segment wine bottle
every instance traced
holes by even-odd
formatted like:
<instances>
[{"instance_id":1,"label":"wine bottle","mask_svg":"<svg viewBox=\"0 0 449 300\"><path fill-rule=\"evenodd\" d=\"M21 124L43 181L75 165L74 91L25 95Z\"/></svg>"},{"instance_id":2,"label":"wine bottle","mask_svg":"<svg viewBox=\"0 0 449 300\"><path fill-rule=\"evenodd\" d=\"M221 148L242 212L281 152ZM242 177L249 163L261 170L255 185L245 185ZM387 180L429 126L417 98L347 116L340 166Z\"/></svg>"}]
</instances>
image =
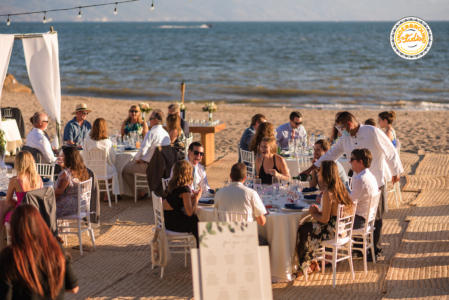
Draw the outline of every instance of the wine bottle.
<instances>
[{"instance_id":1,"label":"wine bottle","mask_svg":"<svg viewBox=\"0 0 449 300\"><path fill-rule=\"evenodd\" d=\"M312 176L311 174L307 175L305 174L301 174L296 177L292 177L292 179L298 180L303 182L307 181L311 181L312 180Z\"/></svg>"}]
</instances>

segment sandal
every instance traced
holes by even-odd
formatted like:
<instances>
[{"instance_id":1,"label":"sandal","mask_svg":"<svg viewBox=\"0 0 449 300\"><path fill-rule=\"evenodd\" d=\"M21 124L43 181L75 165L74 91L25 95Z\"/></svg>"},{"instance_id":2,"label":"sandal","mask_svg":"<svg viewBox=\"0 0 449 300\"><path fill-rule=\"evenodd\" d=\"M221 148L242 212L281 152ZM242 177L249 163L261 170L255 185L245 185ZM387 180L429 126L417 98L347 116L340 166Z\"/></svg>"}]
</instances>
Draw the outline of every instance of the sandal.
<instances>
[{"instance_id":1,"label":"sandal","mask_svg":"<svg viewBox=\"0 0 449 300\"><path fill-rule=\"evenodd\" d=\"M307 275L313 274L313 273L321 271L321 270L317 262L312 262L309 267L309 269L307 273ZM298 271L296 275L297 277L298 278L304 275L302 271Z\"/></svg>"}]
</instances>

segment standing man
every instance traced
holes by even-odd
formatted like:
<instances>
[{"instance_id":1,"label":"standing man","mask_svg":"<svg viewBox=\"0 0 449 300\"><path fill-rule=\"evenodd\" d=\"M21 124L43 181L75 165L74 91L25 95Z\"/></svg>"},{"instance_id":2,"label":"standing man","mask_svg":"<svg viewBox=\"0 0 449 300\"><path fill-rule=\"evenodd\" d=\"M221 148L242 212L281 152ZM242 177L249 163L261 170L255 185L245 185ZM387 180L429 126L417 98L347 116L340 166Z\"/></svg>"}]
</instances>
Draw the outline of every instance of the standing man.
<instances>
[{"instance_id":1,"label":"standing man","mask_svg":"<svg viewBox=\"0 0 449 300\"><path fill-rule=\"evenodd\" d=\"M54 154L49 139L44 135L44 131L48 125L48 116L43 113L36 113L33 117L33 128L28 134L26 138L26 146L28 146L37 149L41 152L42 156L42 163L48 164L55 163L57 158Z\"/></svg>"},{"instance_id":2,"label":"standing man","mask_svg":"<svg viewBox=\"0 0 449 300\"><path fill-rule=\"evenodd\" d=\"M346 111L338 115L336 129L343 134L336 146L327 152L309 168L301 173L308 174L315 169L321 167L321 162L325 160L330 160L337 161L344 153L349 159L353 150L357 148L368 149L372 155L372 163L369 169L376 179L380 191L383 192L384 184L391 179L393 184L399 181L400 175L404 170L398 154L388 137L378 128L371 126L359 124L354 116L350 113ZM382 217L385 210L386 202L386 195L382 193L376 218L374 235L375 253L377 256L382 250L381 240L382 224Z\"/></svg>"},{"instance_id":3,"label":"standing man","mask_svg":"<svg viewBox=\"0 0 449 300\"><path fill-rule=\"evenodd\" d=\"M295 139L301 141L307 138L307 133L305 129L302 125L303 121L301 113L298 111L293 111L290 115L289 122L277 127L276 131L276 135L277 145L283 149L288 149L288 139Z\"/></svg>"},{"instance_id":4,"label":"standing man","mask_svg":"<svg viewBox=\"0 0 449 300\"><path fill-rule=\"evenodd\" d=\"M150 162L156 147L170 145L170 138L168 132L163 128L164 116L163 111L156 109L152 111L150 118L150 124L151 130L147 132L142 143L140 148L133 161L128 162L125 166L122 172L124 180L127 182L128 186L134 189L134 173L146 174L147 164ZM147 194L140 189L137 196L141 199L146 198Z\"/></svg>"},{"instance_id":5,"label":"standing man","mask_svg":"<svg viewBox=\"0 0 449 300\"><path fill-rule=\"evenodd\" d=\"M242 150L249 151L249 146L250 142L256 131L260 123L266 122L266 117L262 114L257 114L252 117L250 127L245 130L241 138L240 143L240 147Z\"/></svg>"},{"instance_id":6,"label":"standing man","mask_svg":"<svg viewBox=\"0 0 449 300\"><path fill-rule=\"evenodd\" d=\"M76 110L71 114L76 116L70 121L66 125L64 131L64 135L63 140L67 142L68 145L76 145L81 146L85 139L90 133L92 128L91 123L86 120L88 115L92 110L87 109L87 105L85 103L76 105Z\"/></svg>"},{"instance_id":7,"label":"standing man","mask_svg":"<svg viewBox=\"0 0 449 300\"><path fill-rule=\"evenodd\" d=\"M168 105L168 114L178 114L178 116L180 116L181 123L181 127L183 131L185 136L188 138L189 136L189 127L188 122L185 121L180 115L180 108L179 104L175 103Z\"/></svg>"}]
</instances>

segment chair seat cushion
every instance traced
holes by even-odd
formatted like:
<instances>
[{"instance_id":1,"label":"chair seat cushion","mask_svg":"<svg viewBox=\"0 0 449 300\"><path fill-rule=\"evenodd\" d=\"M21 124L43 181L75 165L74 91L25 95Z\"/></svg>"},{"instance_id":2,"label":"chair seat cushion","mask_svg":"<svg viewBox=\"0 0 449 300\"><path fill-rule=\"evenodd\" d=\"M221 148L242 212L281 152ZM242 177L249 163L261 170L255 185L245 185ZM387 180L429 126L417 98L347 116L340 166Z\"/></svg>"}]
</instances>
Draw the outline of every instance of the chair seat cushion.
<instances>
[{"instance_id":1,"label":"chair seat cushion","mask_svg":"<svg viewBox=\"0 0 449 300\"><path fill-rule=\"evenodd\" d=\"M190 236L194 237L193 236L191 233L179 232L171 231L166 229L166 235L170 237L179 236Z\"/></svg>"}]
</instances>

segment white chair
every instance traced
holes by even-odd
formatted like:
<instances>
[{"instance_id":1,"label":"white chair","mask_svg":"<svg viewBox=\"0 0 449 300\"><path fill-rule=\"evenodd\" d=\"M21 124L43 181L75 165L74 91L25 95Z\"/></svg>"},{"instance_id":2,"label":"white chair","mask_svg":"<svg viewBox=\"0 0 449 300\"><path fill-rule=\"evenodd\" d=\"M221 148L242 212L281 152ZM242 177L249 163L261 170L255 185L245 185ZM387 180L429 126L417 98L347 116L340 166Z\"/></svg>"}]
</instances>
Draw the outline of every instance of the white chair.
<instances>
[{"instance_id":1,"label":"white chair","mask_svg":"<svg viewBox=\"0 0 449 300\"><path fill-rule=\"evenodd\" d=\"M139 173L135 173L134 176L134 186L135 202L137 202L137 192L138 188L147 188L149 193L150 193L150 190L147 179L147 175L145 174Z\"/></svg>"},{"instance_id":2,"label":"white chair","mask_svg":"<svg viewBox=\"0 0 449 300\"><path fill-rule=\"evenodd\" d=\"M333 286L335 289L336 281L336 272L337 262L345 260L349 260L350 269L353 280L355 279L354 276L352 253L352 235L353 225L357 203L355 200L354 210L352 214L344 217L344 205L339 204L337 213L335 238L331 240L326 240L321 243L322 248L317 250L317 261L322 261L322 273L325 274L325 262L332 262L333 278ZM326 252L326 248L331 248L332 252ZM304 275L307 282L307 270ZM326 256L333 256L330 260Z\"/></svg>"},{"instance_id":3,"label":"white chair","mask_svg":"<svg viewBox=\"0 0 449 300\"><path fill-rule=\"evenodd\" d=\"M5 222L6 233L7 239L7 245L8 247L11 243L10 228L10 224L7 222Z\"/></svg>"},{"instance_id":4,"label":"white chair","mask_svg":"<svg viewBox=\"0 0 449 300\"><path fill-rule=\"evenodd\" d=\"M2 117L5 118L12 118L12 113L11 109L7 108L5 108L3 112L3 113Z\"/></svg>"},{"instance_id":5,"label":"white chair","mask_svg":"<svg viewBox=\"0 0 449 300\"><path fill-rule=\"evenodd\" d=\"M189 137L187 138L185 138L185 157L188 157L188 150L190 145L193 141L193 134L191 133L189 133Z\"/></svg>"},{"instance_id":6,"label":"white chair","mask_svg":"<svg viewBox=\"0 0 449 300\"><path fill-rule=\"evenodd\" d=\"M384 190L385 188L385 201L387 201L387 198L388 194L394 192L395 194L395 200L398 208L399 206L399 202L402 203L401 187L400 182L399 180L398 182L394 184L392 189L390 190L389 191L387 187L388 183L389 182L385 183L385 184ZM397 139L396 148L398 154L400 157L401 144L399 140L400 139Z\"/></svg>"},{"instance_id":7,"label":"white chair","mask_svg":"<svg viewBox=\"0 0 449 300\"><path fill-rule=\"evenodd\" d=\"M53 164L46 164L36 163L36 169L38 173L41 177L48 178L50 178L50 182L46 183L44 183L44 186L53 186L54 188L54 173L55 165Z\"/></svg>"},{"instance_id":8,"label":"white chair","mask_svg":"<svg viewBox=\"0 0 449 300\"><path fill-rule=\"evenodd\" d=\"M367 249L371 248L371 252L374 264L376 262L375 258L374 243L374 232L375 228L374 225L380 198L381 196L381 191L371 196L369 202L369 208L367 218L365 221L365 227L358 229L354 229L352 233L353 238L358 238L364 240L362 242L354 241L353 244L358 244L363 245L363 250L360 250L360 248L353 248L353 250L362 251L363 255L364 263L364 270L367 274Z\"/></svg>"},{"instance_id":9,"label":"white chair","mask_svg":"<svg viewBox=\"0 0 449 300\"><path fill-rule=\"evenodd\" d=\"M249 218L248 214L244 213L231 212L227 211L220 211L215 208L214 209L215 222L232 222L243 223L247 223Z\"/></svg>"},{"instance_id":10,"label":"white chair","mask_svg":"<svg viewBox=\"0 0 449 300\"><path fill-rule=\"evenodd\" d=\"M113 175L107 175L107 163L106 150L94 149L89 151L85 151L85 161L86 167L96 174L100 192L105 191L108 197L109 207L111 207L110 191L112 191L112 187L114 183L109 183L109 179L113 179ZM100 181L105 184L105 189L100 189ZM115 195L115 202L117 205L117 195Z\"/></svg>"},{"instance_id":11,"label":"white chair","mask_svg":"<svg viewBox=\"0 0 449 300\"><path fill-rule=\"evenodd\" d=\"M168 186L168 184L170 180L170 178L164 179L166 178L162 178L163 191L165 191Z\"/></svg>"},{"instance_id":12,"label":"white chair","mask_svg":"<svg viewBox=\"0 0 449 300\"><path fill-rule=\"evenodd\" d=\"M196 239L192 234L188 233L176 232L165 229L165 223L162 204L162 198L156 196L152 191L152 197L154 213L155 225L160 228L164 229L166 233L168 243L168 247L171 253L176 254L185 254L185 267L187 267L187 254L189 254L191 249L196 247ZM151 248L152 257L151 255L152 263L152 267L154 270L154 252ZM164 272L164 266L161 269L161 278L163 278ZM183 250L171 250L175 248L181 249Z\"/></svg>"},{"instance_id":13,"label":"white chair","mask_svg":"<svg viewBox=\"0 0 449 300\"><path fill-rule=\"evenodd\" d=\"M94 233L90 221L90 204L91 198L92 178L78 184L78 190L77 213L72 215L71 215L58 218L56 219L64 225L60 226L58 224L58 231L60 235L74 234L78 235L80 250L81 255L83 255L81 234L86 231L90 235L93 247L95 248L95 242ZM78 226L70 226L70 221L76 221ZM64 229L72 229L72 231L64 231Z\"/></svg>"},{"instance_id":14,"label":"white chair","mask_svg":"<svg viewBox=\"0 0 449 300\"><path fill-rule=\"evenodd\" d=\"M247 167L247 173L252 174L254 177L256 173L255 168L255 161L254 152L250 151L246 151L242 149L240 149L240 153L241 161L243 164L244 162Z\"/></svg>"}]
</instances>

